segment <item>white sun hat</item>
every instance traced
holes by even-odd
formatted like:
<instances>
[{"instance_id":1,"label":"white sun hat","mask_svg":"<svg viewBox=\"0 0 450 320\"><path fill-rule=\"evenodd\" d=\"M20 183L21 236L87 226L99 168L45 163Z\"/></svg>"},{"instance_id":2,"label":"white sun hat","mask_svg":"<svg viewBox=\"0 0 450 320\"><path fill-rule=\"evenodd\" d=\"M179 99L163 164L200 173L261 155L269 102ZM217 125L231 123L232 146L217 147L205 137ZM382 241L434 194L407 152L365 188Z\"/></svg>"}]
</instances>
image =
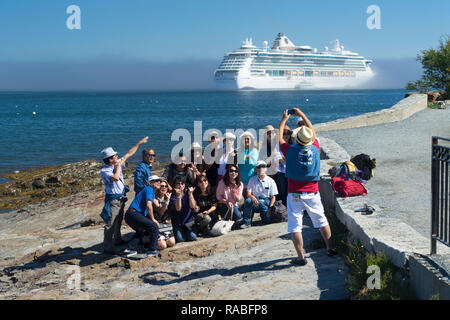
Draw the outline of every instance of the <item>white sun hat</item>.
<instances>
[{"instance_id":1,"label":"white sun hat","mask_svg":"<svg viewBox=\"0 0 450 320\"><path fill-rule=\"evenodd\" d=\"M253 140L255 140L255 136L249 131L245 131L245 132L241 134L239 138L240 140L245 137L248 136Z\"/></svg>"},{"instance_id":2,"label":"white sun hat","mask_svg":"<svg viewBox=\"0 0 450 320\"><path fill-rule=\"evenodd\" d=\"M160 177L156 175L152 175L151 177L150 175L149 182L157 180L161 180L161 178Z\"/></svg>"},{"instance_id":3,"label":"white sun hat","mask_svg":"<svg viewBox=\"0 0 450 320\"><path fill-rule=\"evenodd\" d=\"M101 155L102 159L104 159L108 158L117 154L117 152L116 152L111 148L113 147L108 147L106 148L101 151Z\"/></svg>"},{"instance_id":4,"label":"white sun hat","mask_svg":"<svg viewBox=\"0 0 450 320\"><path fill-rule=\"evenodd\" d=\"M259 160L256 165L256 169L257 168L262 165L267 166L267 163L263 160Z\"/></svg>"},{"instance_id":5,"label":"white sun hat","mask_svg":"<svg viewBox=\"0 0 450 320\"><path fill-rule=\"evenodd\" d=\"M191 147L192 149L197 148L202 148L200 144L197 142L193 142L191 145Z\"/></svg>"},{"instance_id":6,"label":"white sun hat","mask_svg":"<svg viewBox=\"0 0 450 320\"><path fill-rule=\"evenodd\" d=\"M232 133L230 132L226 132L224 136L223 135L223 139L227 139L236 140L236 136Z\"/></svg>"}]
</instances>

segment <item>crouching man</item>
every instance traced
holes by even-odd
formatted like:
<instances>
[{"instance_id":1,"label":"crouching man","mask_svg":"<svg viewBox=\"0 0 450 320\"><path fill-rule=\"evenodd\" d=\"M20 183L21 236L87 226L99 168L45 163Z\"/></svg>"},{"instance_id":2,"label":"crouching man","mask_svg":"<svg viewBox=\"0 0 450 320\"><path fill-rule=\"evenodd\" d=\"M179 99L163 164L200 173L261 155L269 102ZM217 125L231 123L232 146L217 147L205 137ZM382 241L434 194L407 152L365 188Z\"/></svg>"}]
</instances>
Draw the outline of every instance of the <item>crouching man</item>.
<instances>
[{"instance_id":1,"label":"crouching man","mask_svg":"<svg viewBox=\"0 0 450 320\"><path fill-rule=\"evenodd\" d=\"M302 232L302 222L304 212L307 212L312 221L314 227L319 229L327 248L327 256L333 256L337 252L331 248L331 231L321 201L318 185L320 178L320 145L318 141L313 127L306 115L297 108L293 109L294 114L303 118L305 125L297 128L292 132L292 136L295 142L292 146L285 141L282 135L279 136L279 144L282 152L286 159L286 176L288 179L288 195L287 199L288 221L288 232L292 234L292 238L298 257L292 261L294 264L305 265L307 262L304 256ZM285 110L280 125L279 132L284 132L285 125L290 116L287 109Z\"/></svg>"},{"instance_id":2,"label":"crouching man","mask_svg":"<svg viewBox=\"0 0 450 320\"><path fill-rule=\"evenodd\" d=\"M146 186L135 198L125 214L125 222L137 233L128 244L128 248L124 252L124 256L131 257L137 254L137 248L143 235L145 235L149 238L149 242L147 254L152 255L159 254L157 246L159 231L159 224L154 215L153 210L153 204L155 196L153 188L150 186Z\"/></svg>"},{"instance_id":3,"label":"crouching man","mask_svg":"<svg viewBox=\"0 0 450 320\"><path fill-rule=\"evenodd\" d=\"M126 193L131 189L124 184L122 170L128 158L129 158L136 152L140 145L146 143L149 137L146 137L141 140L122 157L119 159L116 152L110 147L104 149L100 152L105 165L100 172L105 188L105 204L102 211L101 216L105 222L103 248L105 254L115 254L114 245L120 245L124 243L121 236L121 227L123 218L125 202L127 201Z\"/></svg>"},{"instance_id":4,"label":"crouching man","mask_svg":"<svg viewBox=\"0 0 450 320\"><path fill-rule=\"evenodd\" d=\"M278 192L275 181L270 177L266 175L267 171L267 166L266 161L260 160L257 162L256 169L257 175L250 178L247 188L248 196L244 203L243 216L244 223L239 227L242 229L247 228L251 226L252 219L255 212L259 212L263 224L269 224L271 221L271 214Z\"/></svg>"}]
</instances>

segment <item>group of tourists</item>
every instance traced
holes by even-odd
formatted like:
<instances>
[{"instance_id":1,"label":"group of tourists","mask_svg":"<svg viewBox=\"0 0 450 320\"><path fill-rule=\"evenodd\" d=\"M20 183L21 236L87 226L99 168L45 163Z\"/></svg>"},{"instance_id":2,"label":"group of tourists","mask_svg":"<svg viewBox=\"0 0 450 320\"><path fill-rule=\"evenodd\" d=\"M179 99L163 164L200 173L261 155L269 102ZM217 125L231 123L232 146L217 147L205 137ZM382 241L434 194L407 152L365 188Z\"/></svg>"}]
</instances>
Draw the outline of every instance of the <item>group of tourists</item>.
<instances>
[{"instance_id":1,"label":"group of tourists","mask_svg":"<svg viewBox=\"0 0 450 320\"><path fill-rule=\"evenodd\" d=\"M140 246L146 248L146 255L153 255L180 242L197 240L197 236L210 236L212 227L220 220L234 220L233 229L245 229L254 225L253 215L259 213L262 225L272 223L276 200L288 207L288 232L292 234L292 239L298 255L292 262L301 265L306 265L303 249L302 228L303 213L307 212L315 227L319 229L327 247L327 254L331 256L337 253L331 247L331 232L321 203L318 185L320 178L320 146L311 123L303 112L296 108L284 112L278 133L272 125L265 126L266 141L259 144L253 133L247 130L238 137L230 132L225 133L221 142L218 132L211 133L209 143L217 146L210 154L216 161L206 161L200 144L193 142L189 154L180 153L177 163L169 164L160 177L151 173L156 154L152 148L143 149L141 162L137 165L134 175L135 197L125 213L126 194L130 189L124 183L122 171L126 161L136 152L141 145L147 143L148 136L141 140L120 159L111 146L101 151L105 165L100 171L105 187L105 205L101 214L105 222L104 235L104 253L115 254L114 246L124 244L121 235L122 219L136 232L123 253L127 258L137 254ZM285 124L292 114L298 116L297 128L292 130Z\"/></svg>"}]
</instances>

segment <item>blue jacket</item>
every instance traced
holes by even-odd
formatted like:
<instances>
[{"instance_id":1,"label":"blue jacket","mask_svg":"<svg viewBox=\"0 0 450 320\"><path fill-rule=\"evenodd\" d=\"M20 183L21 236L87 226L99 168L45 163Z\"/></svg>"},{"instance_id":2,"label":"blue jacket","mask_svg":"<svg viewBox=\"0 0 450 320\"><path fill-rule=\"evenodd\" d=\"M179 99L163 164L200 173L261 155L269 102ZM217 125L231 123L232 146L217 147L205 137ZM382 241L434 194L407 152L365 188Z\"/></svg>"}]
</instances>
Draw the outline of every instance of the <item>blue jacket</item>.
<instances>
[{"instance_id":1,"label":"blue jacket","mask_svg":"<svg viewBox=\"0 0 450 320\"><path fill-rule=\"evenodd\" d=\"M126 202L127 199L126 194L131 189L127 186L125 186L125 187L122 194L106 194L104 200L105 204L100 215L105 222L106 223L108 223L111 218L110 206L110 202L114 200L120 199L122 196Z\"/></svg>"},{"instance_id":2,"label":"blue jacket","mask_svg":"<svg viewBox=\"0 0 450 320\"><path fill-rule=\"evenodd\" d=\"M152 174L152 165L149 164L144 161L142 161L142 162L138 164L135 170L134 177L134 190L136 194L136 195L141 191L148 185L148 181L150 177Z\"/></svg>"},{"instance_id":3,"label":"blue jacket","mask_svg":"<svg viewBox=\"0 0 450 320\"><path fill-rule=\"evenodd\" d=\"M286 177L293 180L298 181L320 181L320 156L319 151L316 146L312 145L308 146L303 146L296 144L291 146L286 153Z\"/></svg>"}]
</instances>

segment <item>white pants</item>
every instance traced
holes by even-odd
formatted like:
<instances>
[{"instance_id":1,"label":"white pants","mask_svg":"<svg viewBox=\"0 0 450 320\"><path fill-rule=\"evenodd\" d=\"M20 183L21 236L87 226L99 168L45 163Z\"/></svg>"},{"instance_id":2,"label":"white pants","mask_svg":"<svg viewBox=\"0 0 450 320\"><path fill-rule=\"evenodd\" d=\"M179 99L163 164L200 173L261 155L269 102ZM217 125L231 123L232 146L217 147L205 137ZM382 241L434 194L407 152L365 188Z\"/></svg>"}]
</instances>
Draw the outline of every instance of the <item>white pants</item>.
<instances>
[{"instance_id":1,"label":"white pants","mask_svg":"<svg viewBox=\"0 0 450 320\"><path fill-rule=\"evenodd\" d=\"M319 193L316 194L312 193L289 193L287 197L288 223L288 233L302 232L303 216L305 210L306 210L315 228L321 228L327 226L328 222L326 217L324 213L324 210Z\"/></svg>"}]
</instances>

